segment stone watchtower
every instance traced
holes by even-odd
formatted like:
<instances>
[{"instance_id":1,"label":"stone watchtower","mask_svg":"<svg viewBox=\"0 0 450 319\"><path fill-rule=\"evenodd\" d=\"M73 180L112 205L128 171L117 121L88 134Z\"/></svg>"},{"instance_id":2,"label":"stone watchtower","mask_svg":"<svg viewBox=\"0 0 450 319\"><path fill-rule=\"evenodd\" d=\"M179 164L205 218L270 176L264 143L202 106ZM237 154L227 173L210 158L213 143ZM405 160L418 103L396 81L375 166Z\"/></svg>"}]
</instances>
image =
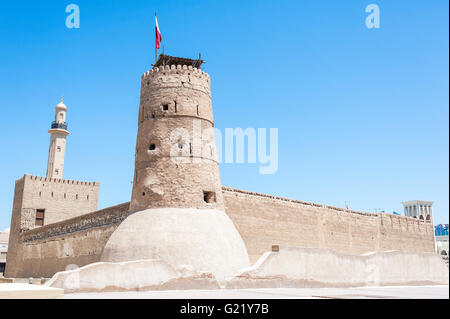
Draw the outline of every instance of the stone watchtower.
<instances>
[{"instance_id":1,"label":"stone watchtower","mask_svg":"<svg viewBox=\"0 0 450 319\"><path fill-rule=\"evenodd\" d=\"M194 60L161 55L153 69L145 73L142 77L135 159L135 170L132 196L130 206L130 214L111 235L102 252L101 262L121 262L134 260L153 259L163 260L173 266L190 265L196 270L210 272L221 280L250 265L248 255L242 238L229 217L225 212L214 138L210 83L210 77L200 69L203 60Z\"/></svg>"},{"instance_id":2,"label":"stone watchtower","mask_svg":"<svg viewBox=\"0 0 450 319\"><path fill-rule=\"evenodd\" d=\"M69 133L67 130L66 116L67 108L62 99L61 98L61 102L55 107L55 121L51 125L51 129L48 131L50 135L50 142L48 158L48 162L46 176L48 178L52 178L63 179L64 159L66 142L66 138Z\"/></svg>"},{"instance_id":3,"label":"stone watchtower","mask_svg":"<svg viewBox=\"0 0 450 319\"><path fill-rule=\"evenodd\" d=\"M214 122L213 118L209 75L200 70L201 60L177 58L161 55L155 67L142 76L138 126L135 159L135 170L131 206L131 210L141 210L149 208L167 207L224 209L220 178L214 139Z\"/></svg>"}]
</instances>

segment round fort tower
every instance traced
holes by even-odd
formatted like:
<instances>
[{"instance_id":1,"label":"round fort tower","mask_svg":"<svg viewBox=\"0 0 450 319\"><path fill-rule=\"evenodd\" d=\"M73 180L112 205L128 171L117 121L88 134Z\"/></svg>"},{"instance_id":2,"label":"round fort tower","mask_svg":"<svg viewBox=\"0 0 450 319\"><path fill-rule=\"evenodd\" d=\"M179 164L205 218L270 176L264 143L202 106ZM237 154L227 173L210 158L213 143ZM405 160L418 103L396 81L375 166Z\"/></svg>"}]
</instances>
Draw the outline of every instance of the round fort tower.
<instances>
[{"instance_id":1,"label":"round fort tower","mask_svg":"<svg viewBox=\"0 0 450 319\"><path fill-rule=\"evenodd\" d=\"M230 218L225 212L214 139L210 84L210 77L199 69L203 61L172 57L161 55L155 67L142 76L135 163L135 171L130 209L131 214L121 223L108 240L102 252L101 262L121 262L135 260L154 259L163 260L176 268L182 265L191 265L195 270L210 272L220 281L250 266L245 244Z\"/></svg>"},{"instance_id":2,"label":"round fort tower","mask_svg":"<svg viewBox=\"0 0 450 319\"><path fill-rule=\"evenodd\" d=\"M135 169L131 205L130 210L141 210L149 208L173 207L184 208L204 208L224 210L224 206L213 131L214 123L213 118L209 75L197 68L190 66L173 64L156 67L144 74L141 80L141 90L135 160ZM193 65L197 60L191 60Z\"/></svg>"}]
</instances>

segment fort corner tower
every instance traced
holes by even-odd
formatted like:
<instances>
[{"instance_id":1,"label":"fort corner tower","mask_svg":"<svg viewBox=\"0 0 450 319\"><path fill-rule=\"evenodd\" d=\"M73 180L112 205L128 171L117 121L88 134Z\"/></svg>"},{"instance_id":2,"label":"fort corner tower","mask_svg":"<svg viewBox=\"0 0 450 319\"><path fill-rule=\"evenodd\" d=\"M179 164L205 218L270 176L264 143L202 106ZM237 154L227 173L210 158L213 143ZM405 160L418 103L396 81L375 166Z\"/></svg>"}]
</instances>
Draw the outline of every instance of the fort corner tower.
<instances>
[{"instance_id":1,"label":"fort corner tower","mask_svg":"<svg viewBox=\"0 0 450 319\"><path fill-rule=\"evenodd\" d=\"M204 60L195 60L161 55L153 69L145 73L141 79L141 89L135 159L135 171L130 210L167 207L184 208L204 208L224 210L224 206L213 131L214 123L213 118L209 75L199 69Z\"/></svg>"},{"instance_id":2,"label":"fort corner tower","mask_svg":"<svg viewBox=\"0 0 450 319\"><path fill-rule=\"evenodd\" d=\"M69 133L67 130L66 116L67 108L62 99L61 98L61 102L55 107L55 120L51 123L51 127L49 131L50 137L50 142L49 149L47 170L46 177L49 178L63 179L64 160L66 143L66 138Z\"/></svg>"},{"instance_id":3,"label":"fort corner tower","mask_svg":"<svg viewBox=\"0 0 450 319\"><path fill-rule=\"evenodd\" d=\"M101 262L120 262L149 259L162 260L173 266L188 265L199 271L211 272L219 281L231 276L239 270L250 266L246 247L237 229L225 211L214 138L213 121L209 75L199 69L203 61L161 55L154 68L142 76L135 159L135 169L132 196L129 208L131 212L110 236L102 251Z\"/></svg>"}]
</instances>

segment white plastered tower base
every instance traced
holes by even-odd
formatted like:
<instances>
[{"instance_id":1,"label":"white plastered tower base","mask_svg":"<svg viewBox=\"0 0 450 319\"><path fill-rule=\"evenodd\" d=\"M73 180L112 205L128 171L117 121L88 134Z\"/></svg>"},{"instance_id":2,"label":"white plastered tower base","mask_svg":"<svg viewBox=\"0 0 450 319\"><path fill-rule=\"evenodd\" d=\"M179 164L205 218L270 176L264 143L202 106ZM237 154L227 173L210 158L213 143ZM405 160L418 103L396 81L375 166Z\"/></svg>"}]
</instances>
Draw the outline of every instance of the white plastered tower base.
<instances>
[{"instance_id":1,"label":"white plastered tower base","mask_svg":"<svg viewBox=\"0 0 450 319\"><path fill-rule=\"evenodd\" d=\"M249 260L245 245L239 233L230 219L223 211L211 209L169 208L160 208L139 211L126 218L111 236L105 247L101 258L101 262L118 262L147 259L160 259L176 267L183 265L192 266L195 270L213 273L218 280L222 281L234 275L240 270L249 266Z\"/></svg>"}]
</instances>

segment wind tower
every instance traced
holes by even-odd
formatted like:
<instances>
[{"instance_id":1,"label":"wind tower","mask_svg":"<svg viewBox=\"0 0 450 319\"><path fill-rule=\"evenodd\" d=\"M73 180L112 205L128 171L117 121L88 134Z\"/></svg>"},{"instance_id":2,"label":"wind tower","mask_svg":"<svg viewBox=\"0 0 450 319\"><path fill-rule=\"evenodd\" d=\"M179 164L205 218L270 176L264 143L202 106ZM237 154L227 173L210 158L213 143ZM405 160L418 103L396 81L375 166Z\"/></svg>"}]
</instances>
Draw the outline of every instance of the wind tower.
<instances>
[{"instance_id":1,"label":"wind tower","mask_svg":"<svg viewBox=\"0 0 450 319\"><path fill-rule=\"evenodd\" d=\"M401 202L404 207L404 215L410 217L414 218L428 221L432 221L432 206L434 202L430 201L412 200L413 201Z\"/></svg>"},{"instance_id":2,"label":"wind tower","mask_svg":"<svg viewBox=\"0 0 450 319\"><path fill-rule=\"evenodd\" d=\"M51 129L48 131L50 135L50 142L48 160L47 170L46 177L49 178L63 179L64 160L65 154L66 138L69 133L67 130L66 116L67 108L63 101L63 97L60 102L55 108L55 120L51 124Z\"/></svg>"}]
</instances>

